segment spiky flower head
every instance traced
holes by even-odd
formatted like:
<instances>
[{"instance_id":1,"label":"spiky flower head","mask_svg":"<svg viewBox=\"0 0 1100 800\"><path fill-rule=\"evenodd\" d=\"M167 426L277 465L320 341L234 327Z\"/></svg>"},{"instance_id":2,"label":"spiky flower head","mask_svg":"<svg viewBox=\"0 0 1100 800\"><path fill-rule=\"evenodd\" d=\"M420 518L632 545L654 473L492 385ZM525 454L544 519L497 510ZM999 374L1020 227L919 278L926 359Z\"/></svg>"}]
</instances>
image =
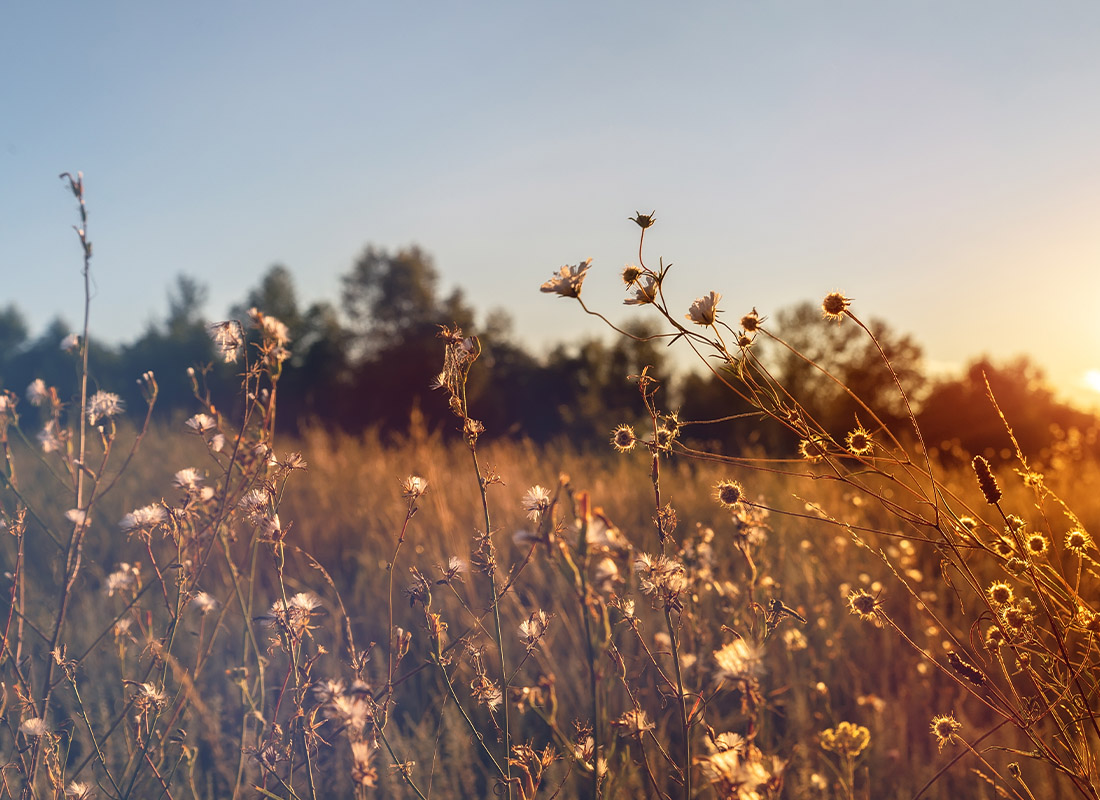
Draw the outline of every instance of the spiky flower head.
<instances>
[{"instance_id":1,"label":"spiky flower head","mask_svg":"<svg viewBox=\"0 0 1100 800\"><path fill-rule=\"evenodd\" d=\"M714 324L718 310L717 305L721 297L719 293L712 291L709 294L695 300L689 308L689 312L685 318L698 325L709 326Z\"/></svg>"},{"instance_id":2,"label":"spiky flower head","mask_svg":"<svg viewBox=\"0 0 1100 800\"><path fill-rule=\"evenodd\" d=\"M715 497L721 506L728 509L733 509L738 508L745 499L745 490L740 482L726 479L719 482L715 488Z\"/></svg>"},{"instance_id":3,"label":"spiky flower head","mask_svg":"<svg viewBox=\"0 0 1100 800\"><path fill-rule=\"evenodd\" d=\"M650 214L646 215L636 212L636 216L629 219L637 224L643 230L647 229L655 223L655 212L651 212Z\"/></svg>"},{"instance_id":4,"label":"spiky flower head","mask_svg":"<svg viewBox=\"0 0 1100 800\"><path fill-rule=\"evenodd\" d=\"M650 722L645 711L639 708L635 708L626 712L612 723L621 737L639 739L648 731L654 729L654 724Z\"/></svg>"},{"instance_id":5,"label":"spiky flower head","mask_svg":"<svg viewBox=\"0 0 1100 800\"><path fill-rule=\"evenodd\" d=\"M931 721L931 731L937 740L938 749L942 751L943 747L954 742L956 732L963 726L955 718L952 714L942 714L934 717Z\"/></svg>"},{"instance_id":6,"label":"spiky flower head","mask_svg":"<svg viewBox=\"0 0 1100 800\"><path fill-rule=\"evenodd\" d=\"M846 311L851 304L851 300L838 291L827 294L822 303L823 316L827 319L839 322L843 320Z\"/></svg>"},{"instance_id":7,"label":"spiky flower head","mask_svg":"<svg viewBox=\"0 0 1100 800\"><path fill-rule=\"evenodd\" d=\"M826 440L819 436L815 435L809 438L801 440L798 448L800 456L811 463L816 463L822 460L827 454L827 444Z\"/></svg>"},{"instance_id":8,"label":"spiky flower head","mask_svg":"<svg viewBox=\"0 0 1100 800\"><path fill-rule=\"evenodd\" d=\"M623 453L628 452L633 449L637 441L637 437L633 428L626 424L620 424L612 431L611 438L611 444L618 452Z\"/></svg>"},{"instance_id":9,"label":"spiky flower head","mask_svg":"<svg viewBox=\"0 0 1100 800\"><path fill-rule=\"evenodd\" d=\"M1004 606L1012 603L1014 599L1014 593L1012 587L1004 581L995 581L988 587L987 592L990 601L997 606Z\"/></svg>"},{"instance_id":10,"label":"spiky flower head","mask_svg":"<svg viewBox=\"0 0 1100 800\"><path fill-rule=\"evenodd\" d=\"M869 455L873 447L873 441L869 432L860 425L848 433L845 440L848 451L854 455L859 456L864 456Z\"/></svg>"},{"instance_id":11,"label":"spiky flower head","mask_svg":"<svg viewBox=\"0 0 1100 800\"><path fill-rule=\"evenodd\" d=\"M864 620L871 620L875 619L879 605L879 601L872 595L863 589L858 589L850 593L847 598L849 609L852 613Z\"/></svg>"},{"instance_id":12,"label":"spiky flower head","mask_svg":"<svg viewBox=\"0 0 1100 800\"><path fill-rule=\"evenodd\" d=\"M1091 546L1091 538L1083 529L1075 529L1068 532L1065 539L1065 548L1076 554L1081 555L1087 547Z\"/></svg>"},{"instance_id":13,"label":"spiky flower head","mask_svg":"<svg viewBox=\"0 0 1100 800\"><path fill-rule=\"evenodd\" d=\"M1049 548L1049 543L1046 537L1040 533L1036 532L1028 535L1025 540L1025 546L1028 553L1034 557L1041 557L1045 555Z\"/></svg>"},{"instance_id":14,"label":"spiky flower head","mask_svg":"<svg viewBox=\"0 0 1100 800\"><path fill-rule=\"evenodd\" d=\"M624 284L629 287L636 283L644 273L640 267L633 265L626 265L621 272L621 278Z\"/></svg>"},{"instance_id":15,"label":"spiky flower head","mask_svg":"<svg viewBox=\"0 0 1100 800\"><path fill-rule=\"evenodd\" d=\"M755 306L751 312L743 316L740 321L741 327L745 333L752 334L758 331L764 319L760 316Z\"/></svg>"},{"instance_id":16,"label":"spiky flower head","mask_svg":"<svg viewBox=\"0 0 1100 800\"><path fill-rule=\"evenodd\" d=\"M552 278L541 285L541 291L547 293L555 293L562 297L579 298L586 272L590 268L592 259L588 258L574 266L566 265L561 267L557 273Z\"/></svg>"}]
</instances>

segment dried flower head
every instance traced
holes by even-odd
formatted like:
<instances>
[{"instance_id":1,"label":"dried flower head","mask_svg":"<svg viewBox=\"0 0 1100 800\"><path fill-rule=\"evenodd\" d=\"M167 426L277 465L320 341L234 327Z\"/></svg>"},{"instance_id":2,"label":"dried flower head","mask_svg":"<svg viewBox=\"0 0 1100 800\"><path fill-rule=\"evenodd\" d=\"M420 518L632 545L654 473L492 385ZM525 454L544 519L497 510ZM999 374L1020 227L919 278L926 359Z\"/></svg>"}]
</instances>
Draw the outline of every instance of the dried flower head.
<instances>
[{"instance_id":1,"label":"dried flower head","mask_svg":"<svg viewBox=\"0 0 1100 800\"><path fill-rule=\"evenodd\" d=\"M204 413L199 413L186 420L186 426L196 433L202 434L214 429L217 423L214 418Z\"/></svg>"},{"instance_id":2,"label":"dried flower head","mask_svg":"<svg viewBox=\"0 0 1100 800\"><path fill-rule=\"evenodd\" d=\"M216 610L218 606L217 600L211 595L204 591L200 591L192 599L191 604L200 614L204 616Z\"/></svg>"},{"instance_id":3,"label":"dried flower head","mask_svg":"<svg viewBox=\"0 0 1100 800\"><path fill-rule=\"evenodd\" d=\"M71 352L79 346L80 338L76 333L70 333L61 340L59 347L63 352Z\"/></svg>"},{"instance_id":4,"label":"dried flower head","mask_svg":"<svg viewBox=\"0 0 1100 800\"><path fill-rule=\"evenodd\" d=\"M847 600L850 612L865 620L871 620L876 618L880 602L875 597L863 589L858 589L848 594Z\"/></svg>"},{"instance_id":5,"label":"dried flower head","mask_svg":"<svg viewBox=\"0 0 1100 800\"><path fill-rule=\"evenodd\" d=\"M870 743L870 731L865 727L845 721L840 723L837 727L824 730L820 736L821 747L826 750L848 758L856 758Z\"/></svg>"},{"instance_id":6,"label":"dried flower head","mask_svg":"<svg viewBox=\"0 0 1100 800\"><path fill-rule=\"evenodd\" d=\"M134 510L123 517L118 524L121 530L128 533L138 531L143 531L147 532L166 522L168 518L167 513L161 504L155 503Z\"/></svg>"},{"instance_id":7,"label":"dried flower head","mask_svg":"<svg viewBox=\"0 0 1100 800\"><path fill-rule=\"evenodd\" d=\"M837 321L838 323L842 321L847 310L851 303L851 299L846 297L841 292L832 292L827 295L822 302L822 309L824 318Z\"/></svg>"},{"instance_id":8,"label":"dried flower head","mask_svg":"<svg viewBox=\"0 0 1100 800\"><path fill-rule=\"evenodd\" d=\"M633 449L637 441L637 437L633 428L626 424L620 424L612 431L611 438L611 444L618 452L623 453L628 452Z\"/></svg>"},{"instance_id":9,"label":"dried flower head","mask_svg":"<svg viewBox=\"0 0 1100 800\"><path fill-rule=\"evenodd\" d=\"M992 472L989 462L983 456L975 456L972 461L972 466L975 471L979 486L987 502L992 505L996 504L1002 498L1002 493Z\"/></svg>"},{"instance_id":10,"label":"dried flower head","mask_svg":"<svg viewBox=\"0 0 1100 800\"><path fill-rule=\"evenodd\" d=\"M954 743L956 733L962 726L951 713L934 716L931 722L931 732L936 737L939 750L942 750L944 746Z\"/></svg>"},{"instance_id":11,"label":"dried flower head","mask_svg":"<svg viewBox=\"0 0 1100 800\"><path fill-rule=\"evenodd\" d=\"M728 509L733 509L738 508L745 499L746 496L744 488L738 481L726 479L719 482L715 488L715 497L721 506Z\"/></svg>"},{"instance_id":12,"label":"dried flower head","mask_svg":"<svg viewBox=\"0 0 1100 800\"><path fill-rule=\"evenodd\" d=\"M1043 534L1035 532L1028 535L1025 540L1025 547L1028 553L1034 557L1041 557L1045 555L1049 548L1049 543L1047 539Z\"/></svg>"},{"instance_id":13,"label":"dried flower head","mask_svg":"<svg viewBox=\"0 0 1100 800\"><path fill-rule=\"evenodd\" d=\"M519 634L521 640L529 651L535 648L539 642L546 634L550 617L547 613L540 609L531 614L528 618L519 625Z\"/></svg>"},{"instance_id":14,"label":"dried flower head","mask_svg":"<svg viewBox=\"0 0 1100 800\"><path fill-rule=\"evenodd\" d=\"M639 708L635 708L626 712L612 723L621 737L626 738L641 739L646 732L655 728L654 724L650 722L644 710Z\"/></svg>"},{"instance_id":15,"label":"dried flower head","mask_svg":"<svg viewBox=\"0 0 1100 800\"><path fill-rule=\"evenodd\" d=\"M196 468L189 467L180 470L176 472L173 478L173 483L179 488L189 492L197 491L203 479Z\"/></svg>"},{"instance_id":16,"label":"dried flower head","mask_svg":"<svg viewBox=\"0 0 1100 800\"><path fill-rule=\"evenodd\" d=\"M30 717L22 722L19 729L23 734L29 738L38 738L44 736L49 733L49 728L45 721L36 717Z\"/></svg>"},{"instance_id":17,"label":"dried flower head","mask_svg":"<svg viewBox=\"0 0 1100 800\"><path fill-rule=\"evenodd\" d=\"M72 781L65 789L64 795L67 800L91 800L93 793L91 786L87 783Z\"/></svg>"},{"instance_id":18,"label":"dried flower head","mask_svg":"<svg viewBox=\"0 0 1100 800\"><path fill-rule=\"evenodd\" d=\"M87 401L86 414L89 424L95 426L106 420L121 414L124 408L124 404L118 395L110 392L98 391Z\"/></svg>"},{"instance_id":19,"label":"dried flower head","mask_svg":"<svg viewBox=\"0 0 1100 800\"><path fill-rule=\"evenodd\" d=\"M657 297L658 285L657 281L652 277L647 277L636 283L633 297L624 300L624 304L631 305L641 305L654 303Z\"/></svg>"},{"instance_id":20,"label":"dried flower head","mask_svg":"<svg viewBox=\"0 0 1100 800\"><path fill-rule=\"evenodd\" d=\"M551 495L549 490L539 485L535 485L528 490L522 501L523 508L528 512L528 518L537 522L541 517L545 513L549 510L551 501Z\"/></svg>"},{"instance_id":21,"label":"dried flower head","mask_svg":"<svg viewBox=\"0 0 1100 800\"><path fill-rule=\"evenodd\" d=\"M638 281L644 273L642 269L634 265L626 265L621 273L621 279L628 288Z\"/></svg>"},{"instance_id":22,"label":"dried flower head","mask_svg":"<svg viewBox=\"0 0 1100 800\"><path fill-rule=\"evenodd\" d=\"M811 463L816 463L821 461L828 453L826 440L819 436L815 435L809 438L801 440L798 448L800 456Z\"/></svg>"},{"instance_id":23,"label":"dried flower head","mask_svg":"<svg viewBox=\"0 0 1100 800\"><path fill-rule=\"evenodd\" d=\"M717 305L721 297L719 293L712 291L707 295L695 300L690 307L685 318L698 325L709 326L714 324L718 310Z\"/></svg>"},{"instance_id":24,"label":"dried flower head","mask_svg":"<svg viewBox=\"0 0 1100 800\"><path fill-rule=\"evenodd\" d=\"M737 638L712 653L715 664L715 678L724 681L734 681L759 675L763 668L763 649L749 643L745 638Z\"/></svg>"},{"instance_id":25,"label":"dried flower head","mask_svg":"<svg viewBox=\"0 0 1100 800\"><path fill-rule=\"evenodd\" d=\"M764 320L759 314L755 306L752 311L742 317L740 321L741 327L746 334L753 334L757 332Z\"/></svg>"},{"instance_id":26,"label":"dried flower head","mask_svg":"<svg viewBox=\"0 0 1100 800\"><path fill-rule=\"evenodd\" d=\"M579 297L586 272L590 268L592 259L588 258L575 266L566 265L561 267L555 276L541 285L541 291L547 293L555 293L563 297Z\"/></svg>"},{"instance_id":27,"label":"dried flower head","mask_svg":"<svg viewBox=\"0 0 1100 800\"><path fill-rule=\"evenodd\" d=\"M223 359L225 363L231 363L236 361L244 347L244 332L239 320L229 320L221 322L209 324L207 329L219 354Z\"/></svg>"},{"instance_id":28,"label":"dried flower head","mask_svg":"<svg viewBox=\"0 0 1100 800\"><path fill-rule=\"evenodd\" d=\"M651 212L650 214L646 215L636 212L636 216L629 219L637 224L643 230L647 229L655 223L655 212Z\"/></svg>"},{"instance_id":29,"label":"dried flower head","mask_svg":"<svg viewBox=\"0 0 1100 800\"><path fill-rule=\"evenodd\" d=\"M1014 593L1012 587L1004 581L995 581L988 587L987 592L990 601L997 606L1001 606L1011 604L1014 599Z\"/></svg>"},{"instance_id":30,"label":"dried flower head","mask_svg":"<svg viewBox=\"0 0 1100 800\"><path fill-rule=\"evenodd\" d=\"M409 500L415 500L420 498L426 490L428 484L427 480L419 476L414 475L410 475L401 483L402 497Z\"/></svg>"},{"instance_id":31,"label":"dried flower head","mask_svg":"<svg viewBox=\"0 0 1100 800\"><path fill-rule=\"evenodd\" d=\"M44 453L58 452L64 447L64 443L68 437L66 431L59 428L56 420L51 420L46 423L44 428L37 434L37 438Z\"/></svg>"},{"instance_id":32,"label":"dried flower head","mask_svg":"<svg viewBox=\"0 0 1100 800\"><path fill-rule=\"evenodd\" d=\"M1067 533L1065 539L1065 548L1079 556L1092 544L1090 536L1083 529L1074 529Z\"/></svg>"},{"instance_id":33,"label":"dried flower head","mask_svg":"<svg viewBox=\"0 0 1100 800\"><path fill-rule=\"evenodd\" d=\"M848 433L845 440L848 451L857 456L864 456L869 455L873 447L873 441L869 432L860 425Z\"/></svg>"},{"instance_id":34,"label":"dried flower head","mask_svg":"<svg viewBox=\"0 0 1100 800\"><path fill-rule=\"evenodd\" d=\"M25 397L33 406L40 407L45 405L49 400L49 392L44 381L39 378L33 380L28 386L25 393Z\"/></svg>"}]
</instances>

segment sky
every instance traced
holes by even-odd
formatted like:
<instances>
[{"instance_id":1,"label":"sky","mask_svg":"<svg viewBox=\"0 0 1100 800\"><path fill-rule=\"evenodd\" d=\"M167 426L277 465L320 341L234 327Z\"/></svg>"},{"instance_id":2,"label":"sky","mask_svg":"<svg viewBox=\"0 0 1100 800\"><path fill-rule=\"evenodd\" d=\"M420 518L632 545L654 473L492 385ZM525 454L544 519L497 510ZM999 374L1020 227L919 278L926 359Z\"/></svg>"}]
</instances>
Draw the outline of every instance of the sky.
<instances>
[{"instance_id":1,"label":"sky","mask_svg":"<svg viewBox=\"0 0 1100 800\"><path fill-rule=\"evenodd\" d=\"M673 262L667 296L685 312L693 299L714 289L731 321L756 306L763 315L840 289L862 318L881 318L918 341L932 370L957 368L976 356L1032 356L1064 396L1086 404L1100 398L1100 4L1089 2L845 2L470 2L67 2L6 3L0 14L0 306L15 302L38 333L58 314L75 325L84 308L74 202L57 175L83 170L93 252L92 334L112 343L130 341L166 314L168 291L181 272L208 286L207 317L220 319L278 262L294 271L301 304L339 298L340 279L368 243L392 249L416 243L433 255L444 289L461 287L476 308L509 310L519 338L537 351L602 330L571 302L539 293L538 286L563 264L594 259L584 291L588 303L620 320L631 316L618 273L637 258L638 229L626 218L656 210L657 225L646 234L646 263Z\"/></svg>"}]
</instances>

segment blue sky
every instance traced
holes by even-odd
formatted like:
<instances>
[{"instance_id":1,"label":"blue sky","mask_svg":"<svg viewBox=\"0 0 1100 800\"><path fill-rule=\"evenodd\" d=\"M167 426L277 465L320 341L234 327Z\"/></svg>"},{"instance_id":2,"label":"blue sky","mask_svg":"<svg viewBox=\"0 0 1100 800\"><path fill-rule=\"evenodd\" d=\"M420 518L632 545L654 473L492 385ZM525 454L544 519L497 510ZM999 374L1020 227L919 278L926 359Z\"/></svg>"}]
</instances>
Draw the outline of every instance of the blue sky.
<instances>
[{"instance_id":1,"label":"blue sky","mask_svg":"<svg viewBox=\"0 0 1100 800\"><path fill-rule=\"evenodd\" d=\"M295 271L302 303L338 297L339 281L367 242L393 248L416 242L433 254L446 287L461 286L478 308L511 310L519 336L536 347L598 330L570 304L538 293L538 285L562 264L595 259L584 293L590 302L625 319L618 271L636 258L637 230L626 217L656 209L659 224L647 235L647 258L674 262L671 298L686 310L692 299L714 288L732 316L756 307L765 314L838 288L856 299L855 310L916 336L933 366L960 364L970 356L1032 354L1066 393L1085 400L1084 375L1100 368L1100 4L1006 2L436 3L295 2L83 3L43 1L5 6L0 26L0 303L16 302L38 330L57 313L76 323L82 305L74 206L56 175L67 170L85 172L94 248L93 330L109 341L130 340L163 314L174 275L187 272L210 287L207 315L218 319L276 262Z\"/></svg>"}]
</instances>

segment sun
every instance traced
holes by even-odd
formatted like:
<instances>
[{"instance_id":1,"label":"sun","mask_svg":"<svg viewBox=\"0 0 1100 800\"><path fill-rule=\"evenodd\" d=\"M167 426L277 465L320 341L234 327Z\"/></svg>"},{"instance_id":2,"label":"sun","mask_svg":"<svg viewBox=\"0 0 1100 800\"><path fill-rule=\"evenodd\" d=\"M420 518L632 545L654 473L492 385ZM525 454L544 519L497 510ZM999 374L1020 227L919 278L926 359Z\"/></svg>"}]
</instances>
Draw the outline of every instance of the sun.
<instances>
[{"instance_id":1,"label":"sun","mask_svg":"<svg viewBox=\"0 0 1100 800\"><path fill-rule=\"evenodd\" d=\"M1087 387L1093 391L1100 392L1100 369L1091 369L1086 372L1084 376L1084 382Z\"/></svg>"}]
</instances>

